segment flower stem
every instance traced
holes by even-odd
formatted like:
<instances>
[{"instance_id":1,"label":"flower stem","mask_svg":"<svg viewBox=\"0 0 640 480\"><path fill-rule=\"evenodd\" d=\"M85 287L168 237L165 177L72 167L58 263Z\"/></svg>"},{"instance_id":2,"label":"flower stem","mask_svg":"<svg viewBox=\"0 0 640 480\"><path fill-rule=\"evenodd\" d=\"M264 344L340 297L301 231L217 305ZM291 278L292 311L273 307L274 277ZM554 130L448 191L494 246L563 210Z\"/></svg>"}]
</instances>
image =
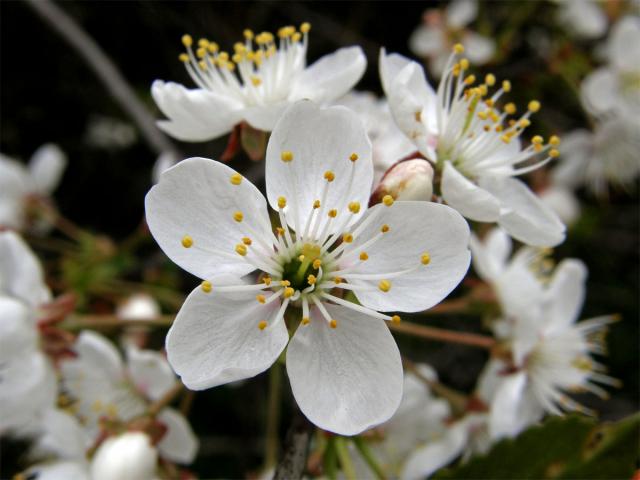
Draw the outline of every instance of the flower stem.
<instances>
[{"instance_id":1,"label":"flower stem","mask_svg":"<svg viewBox=\"0 0 640 480\"><path fill-rule=\"evenodd\" d=\"M482 348L486 349L490 349L495 346L496 342L494 338L488 336L464 332L459 332L443 329L415 324L407 322L395 323L389 322L387 324L391 330L424 338L434 340L460 344Z\"/></svg>"},{"instance_id":2,"label":"flower stem","mask_svg":"<svg viewBox=\"0 0 640 480\"><path fill-rule=\"evenodd\" d=\"M330 436L327 440L327 444L324 452L323 463L323 467L325 476L331 480L335 480L337 476L337 454L335 444L335 436Z\"/></svg>"},{"instance_id":3,"label":"flower stem","mask_svg":"<svg viewBox=\"0 0 640 480\"><path fill-rule=\"evenodd\" d=\"M158 317L147 319L133 319L121 318L115 315L74 315L69 319L60 324L61 328L72 331L84 329L121 328L131 326L143 326L170 327L176 315L163 315Z\"/></svg>"},{"instance_id":4,"label":"flower stem","mask_svg":"<svg viewBox=\"0 0 640 480\"><path fill-rule=\"evenodd\" d=\"M269 371L269 386L266 425L265 465L265 470L275 465L277 461L279 444L278 443L278 429L280 421L280 409L282 388L282 368L277 361Z\"/></svg>"},{"instance_id":5,"label":"flower stem","mask_svg":"<svg viewBox=\"0 0 640 480\"><path fill-rule=\"evenodd\" d=\"M386 480L386 476L384 471L375 458L373 454L366 443L361 436L353 437L353 441L356 447L365 461L374 473L377 479L382 480Z\"/></svg>"},{"instance_id":6,"label":"flower stem","mask_svg":"<svg viewBox=\"0 0 640 480\"><path fill-rule=\"evenodd\" d=\"M184 389L184 385L180 382L176 382L176 384L169 390L159 399L155 402L150 405L148 409L148 413L153 416L157 415L160 411L174 400Z\"/></svg>"},{"instance_id":7,"label":"flower stem","mask_svg":"<svg viewBox=\"0 0 640 480\"><path fill-rule=\"evenodd\" d=\"M346 443L345 438L340 436L336 436L334 442L336 452L343 472L347 480L356 480L356 475Z\"/></svg>"}]
</instances>

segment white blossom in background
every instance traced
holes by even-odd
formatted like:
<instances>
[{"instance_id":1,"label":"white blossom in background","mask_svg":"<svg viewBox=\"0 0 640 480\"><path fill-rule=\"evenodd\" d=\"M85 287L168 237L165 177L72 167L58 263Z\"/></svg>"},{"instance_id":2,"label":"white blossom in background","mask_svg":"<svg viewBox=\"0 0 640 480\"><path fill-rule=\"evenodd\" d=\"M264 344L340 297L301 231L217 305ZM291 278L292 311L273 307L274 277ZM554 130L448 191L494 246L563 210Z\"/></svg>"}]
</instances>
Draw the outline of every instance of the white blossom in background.
<instances>
[{"instance_id":1,"label":"white blossom in background","mask_svg":"<svg viewBox=\"0 0 640 480\"><path fill-rule=\"evenodd\" d=\"M132 431L106 439L97 450L91 462L90 471L92 480L152 480L156 478L156 473L158 457L158 452L151 442L151 438L143 432Z\"/></svg>"},{"instance_id":2,"label":"white blossom in background","mask_svg":"<svg viewBox=\"0 0 640 480\"><path fill-rule=\"evenodd\" d=\"M579 200L573 192L573 190L565 185L553 182L544 189L538 193L540 200L545 204L547 208L551 209L566 226L570 227L576 223L580 216L582 208Z\"/></svg>"},{"instance_id":3,"label":"white blossom in background","mask_svg":"<svg viewBox=\"0 0 640 480\"><path fill-rule=\"evenodd\" d=\"M126 345L127 363L123 362L119 352L112 343L104 337L94 332L86 330L81 332L74 346L76 358L64 361L61 365L62 380L66 389L76 402L77 415L84 419L84 424L92 438L96 438L99 431L99 420L103 417L126 422L144 414L150 402L160 399L175 385L177 380L165 358L161 353L149 350L141 350L131 344ZM165 407L156 418L168 428L158 445L159 454L164 458L180 463L188 464L194 459L198 446L198 442L184 416L170 407Z\"/></svg>"},{"instance_id":4,"label":"white blossom in background","mask_svg":"<svg viewBox=\"0 0 640 480\"><path fill-rule=\"evenodd\" d=\"M27 228L29 203L33 199L45 199L49 198L58 185L67 164L66 155L55 144L45 144L35 151L27 166L0 153L0 226L20 230Z\"/></svg>"},{"instance_id":5,"label":"white blossom in background","mask_svg":"<svg viewBox=\"0 0 640 480\"><path fill-rule=\"evenodd\" d=\"M171 167L175 165L178 161L174 153L170 152L163 152L156 160L152 169L152 183L154 184L158 183L161 174L166 170Z\"/></svg>"},{"instance_id":6,"label":"white blossom in background","mask_svg":"<svg viewBox=\"0 0 640 480\"><path fill-rule=\"evenodd\" d=\"M640 15L628 15L619 20L612 28L604 46L603 53L607 64L590 73L584 80L581 86L581 94L583 102L588 111L596 116L626 116L636 120L640 114Z\"/></svg>"},{"instance_id":7,"label":"white blossom in background","mask_svg":"<svg viewBox=\"0 0 640 480\"><path fill-rule=\"evenodd\" d=\"M398 349L384 321L398 321L400 317L379 312L422 311L441 301L461 280L469 267L468 227L460 215L451 208L427 202L396 202L388 195L382 203L367 209L373 174L370 140L356 114L343 107L322 109L307 101L295 104L283 116L270 137L266 155L266 182L268 202L278 215L281 225L273 232L265 198L249 181L223 163L201 158L186 159L164 173L146 197L147 223L158 244L173 261L204 281L187 298L169 332L166 343L169 362L188 388L199 390L254 376L270 368L288 344L285 363L294 395L303 413L320 428L349 436L388 420L398 407L402 393L402 368ZM259 275L253 285L239 278L253 272ZM292 328L300 322L290 342L287 324ZM347 299L353 293L359 304Z\"/></svg>"},{"instance_id":8,"label":"white blossom in background","mask_svg":"<svg viewBox=\"0 0 640 480\"><path fill-rule=\"evenodd\" d=\"M555 214L540 201L525 184L513 177L535 170L558 155L559 137L551 136L546 144L541 136L534 136L529 147L522 148L520 138L530 122L530 115L540 109L540 103L532 99L523 115L508 118L516 113L517 107L509 102L500 110L497 105L503 94L511 90L511 83L505 79L493 94L489 96L489 89L497 85L495 75L487 74L483 83L476 85L476 76L467 73L470 61L459 57L465 48L457 44L447 63L444 75L436 91L427 83L422 66L398 54L388 54L382 48L380 56L380 77L395 121L408 138L412 140L421 153L434 164L437 173L441 174L440 188L443 200L467 218L482 222L496 222L512 236L526 244L537 246L555 246L565 239L565 227Z\"/></svg>"},{"instance_id":9,"label":"white blossom in background","mask_svg":"<svg viewBox=\"0 0 640 480\"><path fill-rule=\"evenodd\" d=\"M468 57L474 64L481 65L490 61L494 55L496 48L494 40L471 30L466 27L477 18L478 10L478 2L474 0L454 0L442 11L435 9L427 10L424 15L423 22L411 35L409 41L409 47L416 56L429 59L429 71L438 78L445 72L450 50L459 41L464 47Z\"/></svg>"},{"instance_id":10,"label":"white blossom in background","mask_svg":"<svg viewBox=\"0 0 640 480\"><path fill-rule=\"evenodd\" d=\"M399 200L411 200L432 201L434 171L431 165L427 160L420 158L415 158L399 162L389 168L380 181L372 197L378 200L382 199L386 195L390 195Z\"/></svg>"},{"instance_id":11,"label":"white blossom in background","mask_svg":"<svg viewBox=\"0 0 640 480\"><path fill-rule=\"evenodd\" d=\"M556 15L558 24L577 37L583 39L593 39L598 38L604 35L608 27L608 17L597 0L556 0L558 8Z\"/></svg>"},{"instance_id":12,"label":"white blossom in background","mask_svg":"<svg viewBox=\"0 0 640 480\"><path fill-rule=\"evenodd\" d=\"M203 141L226 135L236 124L245 121L257 130L271 131L287 107L297 100L308 99L320 103L330 103L345 94L358 82L366 67L366 59L360 47L342 48L307 67L306 58L310 25L304 22L297 31L293 26L281 27L276 36L268 32L256 34L249 30L244 31L245 41L234 44L234 53L221 52L217 43L202 38L195 45L191 36L186 35L181 39L188 52L179 55L189 75L198 88L190 90L179 84L157 80L152 84L152 95L158 106L169 119L159 121L158 126L171 136L184 141Z\"/></svg>"},{"instance_id":13,"label":"white blossom in background","mask_svg":"<svg viewBox=\"0 0 640 480\"><path fill-rule=\"evenodd\" d=\"M118 150L125 149L133 145L137 139L137 134L134 126L115 118L99 115L90 117L85 135L86 141L89 145L100 148Z\"/></svg>"},{"instance_id":14,"label":"white blossom in background","mask_svg":"<svg viewBox=\"0 0 640 480\"><path fill-rule=\"evenodd\" d=\"M157 301L150 295L146 293L134 293L118 305L116 311L116 315L120 318L138 320L147 320L157 318L161 313L160 307Z\"/></svg>"}]
</instances>

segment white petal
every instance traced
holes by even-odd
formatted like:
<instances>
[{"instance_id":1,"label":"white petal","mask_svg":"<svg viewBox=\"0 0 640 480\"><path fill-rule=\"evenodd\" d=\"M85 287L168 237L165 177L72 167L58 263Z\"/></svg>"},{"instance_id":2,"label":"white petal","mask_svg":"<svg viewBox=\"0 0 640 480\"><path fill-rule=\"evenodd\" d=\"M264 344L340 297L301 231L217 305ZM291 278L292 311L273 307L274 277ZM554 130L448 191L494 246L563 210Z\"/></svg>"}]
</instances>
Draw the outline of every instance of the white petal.
<instances>
[{"instance_id":1,"label":"white petal","mask_svg":"<svg viewBox=\"0 0 640 480\"><path fill-rule=\"evenodd\" d=\"M500 274L504 271L507 261L512 249L512 244L511 239L501 228L493 228L485 237L482 242L472 233L470 245L472 254L474 268L481 278L488 281L495 281Z\"/></svg>"},{"instance_id":2,"label":"white petal","mask_svg":"<svg viewBox=\"0 0 640 480\"><path fill-rule=\"evenodd\" d=\"M266 241L271 235L265 199L256 187L244 178L240 185L233 185L230 180L236 172L222 163L202 158L192 158L183 161L163 173L158 184L153 187L147 195L145 201L147 221L152 234L163 250L173 261L189 272L203 279L209 279L224 274L245 275L256 268L235 252L235 247L246 236L251 237L248 226ZM192 248L185 248L181 241L187 234L193 241ZM243 214L243 220L237 223L232 216L238 211Z\"/></svg>"},{"instance_id":3,"label":"white petal","mask_svg":"<svg viewBox=\"0 0 640 480\"><path fill-rule=\"evenodd\" d=\"M389 419L398 408L402 395L403 378L400 356L397 346L384 321L338 306L327 305L327 311L339 323L334 330L314 307L311 312L311 323L298 328L287 350L287 370L294 396L300 408L310 421L322 429L343 435L354 435Z\"/></svg>"},{"instance_id":4,"label":"white petal","mask_svg":"<svg viewBox=\"0 0 640 480\"><path fill-rule=\"evenodd\" d=\"M303 228L313 211L312 206L315 200L321 200L327 180L323 176L329 170L335 174L335 180L329 184L320 222L321 229L328 220L327 212L331 209L336 209L338 214L328 230L333 233L347 214L353 223L362 213L354 215L348 211L349 202L358 202L364 206L368 203L373 177L373 167L371 157L371 144L363 125L355 113L343 107L320 108L308 101L301 101L293 105L282 117L271 136L266 152L266 177L267 197L272 207L278 210L278 197L283 196L287 199L287 221L293 229L296 222ZM283 163L281 156L283 151L292 151L293 161ZM352 153L359 155L356 163L349 160Z\"/></svg>"},{"instance_id":5,"label":"white petal","mask_svg":"<svg viewBox=\"0 0 640 480\"><path fill-rule=\"evenodd\" d=\"M366 68L366 58L360 46L353 46L339 49L333 53L324 56L303 71L298 79L290 96L290 100L294 101L304 99L308 99L319 103L330 102L347 93L361 78Z\"/></svg>"},{"instance_id":6,"label":"white petal","mask_svg":"<svg viewBox=\"0 0 640 480\"><path fill-rule=\"evenodd\" d=\"M161 174L166 170L175 165L179 161L174 154L170 152L163 152L156 160L152 169L152 181L154 185L159 182Z\"/></svg>"},{"instance_id":7,"label":"white petal","mask_svg":"<svg viewBox=\"0 0 640 480\"><path fill-rule=\"evenodd\" d=\"M495 221L499 218L500 208L500 202L494 195L470 181L449 162L447 160L443 172L441 186L443 199L464 216L470 219L483 222L491 222Z\"/></svg>"},{"instance_id":8,"label":"white petal","mask_svg":"<svg viewBox=\"0 0 640 480\"><path fill-rule=\"evenodd\" d=\"M34 326L33 312L23 304L15 299L10 297L0 296L0 364L25 351L35 350L37 345L37 339L36 330Z\"/></svg>"},{"instance_id":9,"label":"white petal","mask_svg":"<svg viewBox=\"0 0 640 480\"><path fill-rule=\"evenodd\" d=\"M76 354L76 358L62 363L62 370L76 361L82 362L87 370L91 370L95 373L99 372L104 376L114 381L118 381L123 378L124 366L119 352L113 344L104 336L90 330L83 330L80 334L75 343L73 349Z\"/></svg>"},{"instance_id":10,"label":"white petal","mask_svg":"<svg viewBox=\"0 0 640 480\"><path fill-rule=\"evenodd\" d=\"M499 438L505 436L511 437L519 432L520 420L518 417L519 410L527 380L526 372L522 371L515 374L505 376L499 381L496 389L494 392L489 421L489 427L491 438Z\"/></svg>"},{"instance_id":11,"label":"white petal","mask_svg":"<svg viewBox=\"0 0 640 480\"><path fill-rule=\"evenodd\" d=\"M562 330L577 321L585 299L586 293L586 287L587 269L583 262L577 259L565 259L557 266L550 283L545 294L548 298L545 313L548 329L553 331Z\"/></svg>"},{"instance_id":12,"label":"white petal","mask_svg":"<svg viewBox=\"0 0 640 480\"><path fill-rule=\"evenodd\" d=\"M182 414L171 408L164 408L157 418L169 428L158 444L158 448L162 457L175 462L186 464L190 464L195 458L199 445L198 439L193 432L188 422Z\"/></svg>"},{"instance_id":13,"label":"white petal","mask_svg":"<svg viewBox=\"0 0 640 480\"><path fill-rule=\"evenodd\" d=\"M0 226L19 229L22 228L24 220L24 204L25 196L32 191L31 179L24 165L10 158L0 154Z\"/></svg>"},{"instance_id":14,"label":"white petal","mask_svg":"<svg viewBox=\"0 0 640 480\"><path fill-rule=\"evenodd\" d=\"M94 441L96 439L90 439L86 436L81 424L74 416L62 410L53 408L45 411L42 416L42 430L35 443L35 450L38 454L53 455L67 459L84 460L88 440Z\"/></svg>"},{"instance_id":15,"label":"white petal","mask_svg":"<svg viewBox=\"0 0 640 480\"><path fill-rule=\"evenodd\" d=\"M462 217L454 210L447 206L429 202L409 201L398 201L390 207L380 204L369 209L363 221L370 215L379 215L354 240L346 252L358 251L362 244L378 234L382 225L388 225L390 230L367 250L370 259L360 263L351 273L380 275L418 267L412 271L391 279L391 290L385 293L376 288L381 278L373 280L357 280L356 284L367 285L375 289L355 289L355 294L363 305L376 310L414 312L428 309L442 300L457 286L467 271L470 263L469 240L469 227ZM421 265L421 256L427 252L431 259L428 265Z\"/></svg>"},{"instance_id":16,"label":"white petal","mask_svg":"<svg viewBox=\"0 0 640 480\"><path fill-rule=\"evenodd\" d=\"M563 136L562 143L560 146L560 159L553 170L552 175L553 182L574 189L584 182L589 159L592 155L592 147L594 136L592 132L580 129L572 131Z\"/></svg>"},{"instance_id":17,"label":"white petal","mask_svg":"<svg viewBox=\"0 0 640 480\"><path fill-rule=\"evenodd\" d=\"M157 451L153 446L149 436L142 432L130 431L114 437L109 437L100 445L91 462L91 479L96 480L151 480L156 477Z\"/></svg>"},{"instance_id":18,"label":"white petal","mask_svg":"<svg viewBox=\"0 0 640 480\"><path fill-rule=\"evenodd\" d=\"M551 185L540 194L541 201L549 208L556 213L562 222L569 226L574 224L580 216L581 210L580 202L570 189L563 186L555 185Z\"/></svg>"},{"instance_id":19,"label":"white petal","mask_svg":"<svg viewBox=\"0 0 640 480\"><path fill-rule=\"evenodd\" d=\"M278 121L286 110L291 104L291 102L285 101L274 104L260 105L247 108L244 110L243 117L253 128L267 132L272 132Z\"/></svg>"},{"instance_id":20,"label":"white petal","mask_svg":"<svg viewBox=\"0 0 640 480\"><path fill-rule=\"evenodd\" d=\"M37 192L43 195L48 195L52 193L58 185L65 169L67 165L67 158L63 151L55 144L45 144L36 151L31 158L29 164L29 168L34 186Z\"/></svg>"},{"instance_id":21,"label":"white petal","mask_svg":"<svg viewBox=\"0 0 640 480\"><path fill-rule=\"evenodd\" d=\"M167 133L177 139L185 141L204 141L219 137L231 131L234 125L240 121L242 105L231 99L203 89L197 89L189 90L179 84L171 82L166 83L160 80L155 80L151 88L152 95L159 108L170 119L158 121L158 126Z\"/></svg>"},{"instance_id":22,"label":"white petal","mask_svg":"<svg viewBox=\"0 0 640 480\"><path fill-rule=\"evenodd\" d=\"M640 18L635 15L627 15L617 22L613 28L610 35L608 49L609 58L612 64L618 69L622 71L628 71L637 69L640 62Z\"/></svg>"},{"instance_id":23,"label":"white petal","mask_svg":"<svg viewBox=\"0 0 640 480\"><path fill-rule=\"evenodd\" d=\"M44 276L41 264L22 238L12 231L0 232L0 292L13 296L33 307L39 307L44 303L50 300L51 296L50 292L44 283Z\"/></svg>"},{"instance_id":24,"label":"white petal","mask_svg":"<svg viewBox=\"0 0 640 480\"><path fill-rule=\"evenodd\" d=\"M384 90L387 95L391 88L391 86L396 77L402 69L413 62L412 60L402 55L395 53L391 54L387 54L385 49L381 48L379 55L379 71L381 82Z\"/></svg>"},{"instance_id":25,"label":"white petal","mask_svg":"<svg viewBox=\"0 0 640 480\"><path fill-rule=\"evenodd\" d=\"M465 49L465 55L474 65L481 65L490 61L494 54L496 49L495 42L490 38L478 34L474 32L468 32L464 36L462 42Z\"/></svg>"},{"instance_id":26,"label":"white petal","mask_svg":"<svg viewBox=\"0 0 640 480\"><path fill-rule=\"evenodd\" d=\"M446 21L448 26L454 29L461 29L473 21L477 17L478 5L476 0L454 0L446 7Z\"/></svg>"},{"instance_id":27,"label":"white petal","mask_svg":"<svg viewBox=\"0 0 640 480\"><path fill-rule=\"evenodd\" d=\"M590 112L597 115L608 112L616 108L620 99L620 88L616 72L610 68L602 67L591 72L583 81L581 85L581 96L584 104Z\"/></svg>"},{"instance_id":28,"label":"white petal","mask_svg":"<svg viewBox=\"0 0 640 480\"><path fill-rule=\"evenodd\" d=\"M151 400L158 400L166 393L177 383L177 379L164 355L162 353L150 350L141 350L134 345L128 345L127 350L128 372L138 391Z\"/></svg>"},{"instance_id":29,"label":"white petal","mask_svg":"<svg viewBox=\"0 0 640 480\"><path fill-rule=\"evenodd\" d=\"M513 178L481 178L478 184L500 200L501 206L500 218L497 223L513 237L529 245L544 247L554 247L565 240L565 227L552 210L544 205L537 196L533 194L525 184Z\"/></svg>"},{"instance_id":30,"label":"white petal","mask_svg":"<svg viewBox=\"0 0 640 480\"><path fill-rule=\"evenodd\" d=\"M229 294L215 291L215 284L212 292L206 294L199 287L191 293L183 305L167 335L166 346L169 362L186 386L193 390L200 390L255 376L269 368L276 360L288 342L288 333L283 321L273 324L279 305L277 301L267 305L260 304L255 297L255 293ZM258 326L261 320L267 321L268 327L261 331Z\"/></svg>"},{"instance_id":31,"label":"white petal","mask_svg":"<svg viewBox=\"0 0 640 480\"><path fill-rule=\"evenodd\" d=\"M88 467L84 462L70 461L55 461L53 462L43 463L30 468L27 472L27 477L31 479L30 475L32 474L36 475L37 480L91 480L89 474Z\"/></svg>"},{"instance_id":32,"label":"white petal","mask_svg":"<svg viewBox=\"0 0 640 480\"><path fill-rule=\"evenodd\" d=\"M421 57L429 57L435 55L444 49L445 41L445 34L442 29L435 26L421 25L415 29L409 39L409 46L412 52Z\"/></svg>"},{"instance_id":33,"label":"white petal","mask_svg":"<svg viewBox=\"0 0 640 480\"><path fill-rule=\"evenodd\" d=\"M558 21L562 24L566 25L573 33L582 38L596 38L602 36L606 31L608 24L608 20L606 15L602 8L595 2L587 0L566 0L559 5L558 17Z\"/></svg>"}]
</instances>

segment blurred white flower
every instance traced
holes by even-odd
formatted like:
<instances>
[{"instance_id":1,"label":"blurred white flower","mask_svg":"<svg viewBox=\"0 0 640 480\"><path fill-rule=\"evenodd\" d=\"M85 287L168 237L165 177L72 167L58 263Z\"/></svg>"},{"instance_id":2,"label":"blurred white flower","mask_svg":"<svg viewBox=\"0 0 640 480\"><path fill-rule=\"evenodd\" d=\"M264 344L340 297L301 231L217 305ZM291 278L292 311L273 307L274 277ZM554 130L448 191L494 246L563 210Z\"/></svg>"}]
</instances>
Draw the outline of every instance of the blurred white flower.
<instances>
[{"instance_id":1,"label":"blurred white flower","mask_svg":"<svg viewBox=\"0 0 640 480\"><path fill-rule=\"evenodd\" d=\"M366 59L360 47L342 48L307 67L306 60L309 24L304 22L298 31L291 25L278 30L279 43L273 34L265 32L256 35L248 29L244 33L245 41L234 44L234 53L220 52L217 43L201 38L196 45L188 34L181 38L188 52L180 55L191 78L199 88L189 90L179 84L157 80L152 84L152 94L157 104L168 119L159 121L158 126L170 135L182 141L204 141L224 135L243 120L257 130L272 131L285 109L295 101L307 99L320 103L330 103L350 90L361 77L366 67Z\"/></svg>"},{"instance_id":2,"label":"blurred white flower","mask_svg":"<svg viewBox=\"0 0 640 480\"><path fill-rule=\"evenodd\" d=\"M57 187L67 164L66 155L55 144L45 144L34 153L27 166L0 153L0 226L20 230L24 229L28 223L29 203L33 198L47 199Z\"/></svg>"},{"instance_id":3,"label":"blurred white flower","mask_svg":"<svg viewBox=\"0 0 640 480\"><path fill-rule=\"evenodd\" d=\"M422 67L399 54L387 55L383 48L380 55L380 76L394 119L402 131L412 140L423 155L434 163L437 173L441 175L440 189L444 200L463 215L472 220L484 222L496 222L515 238L530 245L541 246L555 246L565 239L565 228L556 215L539 200L524 183L512 177L532 171L558 155L559 138L551 136L546 146L541 136L534 136L529 147L522 149L519 140L526 127L530 125L529 116L540 109L540 103L534 99L529 103L527 111L518 118L508 120L507 116L515 114L516 106L510 102L500 111L495 104L504 93L511 91L511 83L505 80L494 94L488 98L488 89L496 84L496 77L489 73L482 84L474 87L476 76L464 74L469 66L468 59L458 57L465 49L457 43L447 63L444 76L435 92L427 82Z\"/></svg>"},{"instance_id":4,"label":"blurred white flower","mask_svg":"<svg viewBox=\"0 0 640 480\"><path fill-rule=\"evenodd\" d=\"M600 37L605 34L608 26L608 18L604 11L600 6L598 0L557 0L558 7L557 14L557 20L560 25L577 37L587 39L594 39Z\"/></svg>"},{"instance_id":5,"label":"blurred white flower","mask_svg":"<svg viewBox=\"0 0 640 480\"><path fill-rule=\"evenodd\" d=\"M306 417L323 429L349 436L388 420L400 404L402 389L402 368L398 349L384 321L400 319L378 311L422 311L438 303L459 283L469 267L468 227L460 215L449 207L428 202L396 202L388 195L381 204L367 209L373 174L370 140L356 114L343 107L320 108L307 101L297 103L284 114L270 138L266 154L266 185L268 201L281 221L274 236L264 196L253 185L225 164L202 158L187 159L164 173L146 197L146 218L153 235L169 258L204 281L187 298L167 336L168 359L189 389L203 389L254 376L268 369L287 346L287 370L295 399ZM359 304L331 293L335 288L355 293ZM295 322L294 314L301 321L290 343L286 322ZM258 284L248 285L239 278L253 272L259 274Z\"/></svg>"},{"instance_id":6,"label":"blurred white flower","mask_svg":"<svg viewBox=\"0 0 640 480\"><path fill-rule=\"evenodd\" d=\"M117 436L108 438L101 444L92 460L90 469L92 480L152 480L156 478L156 469L158 453L151 443L150 437L143 432L127 432Z\"/></svg>"},{"instance_id":7,"label":"blurred white flower","mask_svg":"<svg viewBox=\"0 0 640 480\"><path fill-rule=\"evenodd\" d=\"M107 149L124 149L134 144L137 138L136 130L133 126L116 118L97 115L90 118L85 136L87 143L95 147Z\"/></svg>"},{"instance_id":8,"label":"blurred white flower","mask_svg":"<svg viewBox=\"0 0 640 480\"><path fill-rule=\"evenodd\" d=\"M148 320L157 318L161 313L160 307L156 300L150 295L146 293L135 293L127 298L117 306L116 314L119 318L130 319Z\"/></svg>"},{"instance_id":9,"label":"blurred white flower","mask_svg":"<svg viewBox=\"0 0 640 480\"><path fill-rule=\"evenodd\" d=\"M155 184L159 182L160 176L164 171L173 166L179 161L174 154L170 152L163 152L156 160L152 169L152 183Z\"/></svg>"},{"instance_id":10,"label":"blurred white flower","mask_svg":"<svg viewBox=\"0 0 640 480\"><path fill-rule=\"evenodd\" d=\"M560 220L567 226L571 226L579 219L581 212L581 207L579 199L575 195L572 190L564 185L557 183L552 183L539 193L539 197L542 202L557 215Z\"/></svg>"},{"instance_id":11,"label":"blurred white flower","mask_svg":"<svg viewBox=\"0 0 640 480\"><path fill-rule=\"evenodd\" d=\"M494 54L496 48L495 43L492 39L479 34L465 27L476 19L478 10L478 2L474 0L454 0L448 4L443 13L436 9L426 11L421 25L415 29L409 40L409 47L416 56L429 59L429 70L435 77L440 77L446 69L446 65L451 49L456 42L460 42L464 47L468 57L473 63L481 65L490 61Z\"/></svg>"}]
</instances>

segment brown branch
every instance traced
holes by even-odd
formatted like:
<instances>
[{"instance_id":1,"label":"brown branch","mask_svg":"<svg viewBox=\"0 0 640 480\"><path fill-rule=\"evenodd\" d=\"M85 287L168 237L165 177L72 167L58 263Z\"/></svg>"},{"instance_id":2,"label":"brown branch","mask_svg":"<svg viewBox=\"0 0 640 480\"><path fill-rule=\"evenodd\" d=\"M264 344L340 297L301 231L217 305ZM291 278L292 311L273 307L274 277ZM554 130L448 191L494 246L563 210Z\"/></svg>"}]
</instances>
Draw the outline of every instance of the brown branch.
<instances>
[{"instance_id":1,"label":"brown branch","mask_svg":"<svg viewBox=\"0 0 640 480\"><path fill-rule=\"evenodd\" d=\"M276 480L290 480L301 479L305 468L308 450L313 430L313 426L309 422L296 407L292 422L287 434L283 448L284 453L279 463L276 468L273 479Z\"/></svg>"},{"instance_id":2,"label":"brown branch","mask_svg":"<svg viewBox=\"0 0 640 480\"><path fill-rule=\"evenodd\" d=\"M400 323L388 322L387 324L392 331L408 334L432 340L454 343L477 347L486 349L490 349L494 347L496 343L495 339L491 337L472 333L463 332L459 332L443 329L415 324L404 321Z\"/></svg>"}]
</instances>

